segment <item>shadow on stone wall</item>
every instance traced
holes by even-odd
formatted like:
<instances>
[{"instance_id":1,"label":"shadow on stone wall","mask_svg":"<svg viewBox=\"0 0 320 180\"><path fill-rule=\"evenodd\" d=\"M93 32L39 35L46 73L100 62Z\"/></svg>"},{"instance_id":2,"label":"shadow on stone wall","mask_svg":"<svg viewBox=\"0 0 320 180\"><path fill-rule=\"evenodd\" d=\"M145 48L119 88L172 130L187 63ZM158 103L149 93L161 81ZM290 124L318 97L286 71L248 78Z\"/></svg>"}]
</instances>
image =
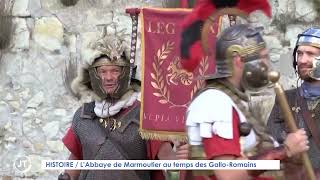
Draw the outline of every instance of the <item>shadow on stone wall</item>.
<instances>
[{"instance_id":1,"label":"shadow on stone wall","mask_svg":"<svg viewBox=\"0 0 320 180\"><path fill-rule=\"evenodd\" d=\"M11 17L12 11L12 1L8 0L3 0L1 1L0 2L0 25L1 23L0 30L0 48L1 50L5 49L9 47L11 38L12 38L13 26L12 15Z\"/></svg>"}]
</instances>

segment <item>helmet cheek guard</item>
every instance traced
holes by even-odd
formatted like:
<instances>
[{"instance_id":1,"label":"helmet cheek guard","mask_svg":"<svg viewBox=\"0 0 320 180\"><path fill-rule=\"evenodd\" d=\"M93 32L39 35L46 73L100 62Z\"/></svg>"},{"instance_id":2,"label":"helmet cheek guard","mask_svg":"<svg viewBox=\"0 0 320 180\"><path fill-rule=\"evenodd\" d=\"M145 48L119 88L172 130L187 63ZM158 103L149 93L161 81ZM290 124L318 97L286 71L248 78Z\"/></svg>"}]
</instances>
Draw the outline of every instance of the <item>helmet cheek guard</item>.
<instances>
[{"instance_id":1,"label":"helmet cheek guard","mask_svg":"<svg viewBox=\"0 0 320 180\"><path fill-rule=\"evenodd\" d=\"M123 95L129 90L129 86L130 70L130 66L129 61L124 57L126 56L121 56L119 59L115 58L114 59L106 58L98 58L94 64L89 68L89 74L90 78L91 86L94 92L102 99L111 99L109 98L115 99L119 99ZM103 87L103 83L101 78L98 74L97 69L100 66L117 66L121 67L121 73L117 81L118 85L114 92L110 93L106 92Z\"/></svg>"},{"instance_id":2,"label":"helmet cheek guard","mask_svg":"<svg viewBox=\"0 0 320 180\"><path fill-rule=\"evenodd\" d=\"M268 75L269 69L268 65L262 62L262 61L258 59L256 60L255 60L245 63L244 71L241 83L242 83L242 87L247 90L254 91L258 91L260 90L269 84Z\"/></svg>"}]
</instances>

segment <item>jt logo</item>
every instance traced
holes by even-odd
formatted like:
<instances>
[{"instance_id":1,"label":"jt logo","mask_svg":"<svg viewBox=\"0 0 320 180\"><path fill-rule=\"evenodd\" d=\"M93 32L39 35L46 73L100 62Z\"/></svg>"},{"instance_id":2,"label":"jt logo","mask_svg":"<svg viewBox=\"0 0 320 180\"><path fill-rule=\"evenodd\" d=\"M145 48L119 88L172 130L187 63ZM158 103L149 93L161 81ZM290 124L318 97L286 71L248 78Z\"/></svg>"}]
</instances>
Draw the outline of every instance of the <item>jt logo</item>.
<instances>
[{"instance_id":1,"label":"jt logo","mask_svg":"<svg viewBox=\"0 0 320 180\"><path fill-rule=\"evenodd\" d=\"M26 172L30 170L31 166L31 162L29 158L25 157L19 157L15 160L14 165L14 166L18 171L22 172Z\"/></svg>"}]
</instances>

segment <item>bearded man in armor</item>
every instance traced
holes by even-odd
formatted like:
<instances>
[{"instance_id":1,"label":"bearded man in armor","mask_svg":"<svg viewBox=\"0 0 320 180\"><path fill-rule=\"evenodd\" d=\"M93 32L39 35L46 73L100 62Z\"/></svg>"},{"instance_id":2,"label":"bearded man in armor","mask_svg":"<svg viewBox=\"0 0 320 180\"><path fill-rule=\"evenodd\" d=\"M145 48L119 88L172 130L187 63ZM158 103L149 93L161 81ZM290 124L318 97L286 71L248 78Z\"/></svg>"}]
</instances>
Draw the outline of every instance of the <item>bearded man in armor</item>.
<instances>
[{"instance_id":1,"label":"bearded man in armor","mask_svg":"<svg viewBox=\"0 0 320 180\"><path fill-rule=\"evenodd\" d=\"M124 39L116 35L107 35L90 44L83 54L85 64L78 73L78 77L72 82L72 88L74 92L83 95L91 94L94 100L89 103L85 103L75 112L71 127L63 138L63 142L70 152L69 160L136 160L159 159L186 159L188 155L188 145L178 146L176 152L173 151L172 146L170 142L162 142L156 141L148 142L142 139L139 134L140 100L140 90L139 85L132 83L130 75L131 73L128 48L125 46ZM65 173L60 175L58 179L70 179L103 180L107 179L128 180L148 180L156 176L160 180L163 176L159 175L158 171L112 170L67 170Z\"/></svg>"},{"instance_id":2,"label":"bearded man in armor","mask_svg":"<svg viewBox=\"0 0 320 180\"><path fill-rule=\"evenodd\" d=\"M295 118L296 124L301 128L306 129L310 146L310 150L308 151L308 155L314 169L318 169L317 176L320 178L319 168L320 170L320 28L310 28L299 34L293 53L293 67L297 72L302 82L302 84L296 88L285 91L290 108ZM267 123L268 127L272 134L279 142L283 142L289 131L288 127L285 124L278 102L276 101ZM300 158L291 158L285 165L285 174L287 179L294 179L296 180L305 179L306 175Z\"/></svg>"},{"instance_id":3,"label":"bearded man in armor","mask_svg":"<svg viewBox=\"0 0 320 180\"><path fill-rule=\"evenodd\" d=\"M253 91L257 91L269 85L268 77L269 67L269 57L265 42L261 35L262 28L258 28L252 27L248 24L234 25L224 30L217 38L215 52L216 72L206 76L206 87L199 92L188 107L186 123L189 142L191 149L191 159L197 159L201 158L215 160L235 160L239 159L262 160L283 160L296 155L309 149L305 130L301 129L294 133L289 133L280 146L267 132L261 117L254 117L248 105L250 99L246 93L247 90ZM263 179L259 175L264 171L234 170L213 170L204 173L211 179ZM197 176L197 179L204 179L204 174ZM195 175L205 172L193 171Z\"/></svg>"}]
</instances>

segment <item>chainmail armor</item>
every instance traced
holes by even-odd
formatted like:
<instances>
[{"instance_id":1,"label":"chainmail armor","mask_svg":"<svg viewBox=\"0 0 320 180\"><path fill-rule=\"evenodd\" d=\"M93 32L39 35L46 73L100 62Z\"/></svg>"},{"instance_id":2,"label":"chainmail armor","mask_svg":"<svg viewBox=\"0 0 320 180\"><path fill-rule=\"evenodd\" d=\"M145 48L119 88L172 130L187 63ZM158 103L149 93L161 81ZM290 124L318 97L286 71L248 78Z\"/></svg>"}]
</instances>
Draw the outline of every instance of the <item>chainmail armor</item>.
<instances>
[{"instance_id":1,"label":"chainmail armor","mask_svg":"<svg viewBox=\"0 0 320 180\"><path fill-rule=\"evenodd\" d=\"M82 146L83 158L85 160L122 160L147 159L146 141L142 140L138 132L139 124L139 115L140 105L138 105L126 114L120 117L113 117L120 121L121 121L121 127L112 131L108 128L104 128L99 122L99 118L95 116L93 109L94 109L94 102L86 104L76 112L73 120L72 127ZM119 180L150 180L150 175L148 171L110 170L105 171L99 170L95 171L92 170L88 171L81 171L79 179L94 180L116 179Z\"/></svg>"}]
</instances>

